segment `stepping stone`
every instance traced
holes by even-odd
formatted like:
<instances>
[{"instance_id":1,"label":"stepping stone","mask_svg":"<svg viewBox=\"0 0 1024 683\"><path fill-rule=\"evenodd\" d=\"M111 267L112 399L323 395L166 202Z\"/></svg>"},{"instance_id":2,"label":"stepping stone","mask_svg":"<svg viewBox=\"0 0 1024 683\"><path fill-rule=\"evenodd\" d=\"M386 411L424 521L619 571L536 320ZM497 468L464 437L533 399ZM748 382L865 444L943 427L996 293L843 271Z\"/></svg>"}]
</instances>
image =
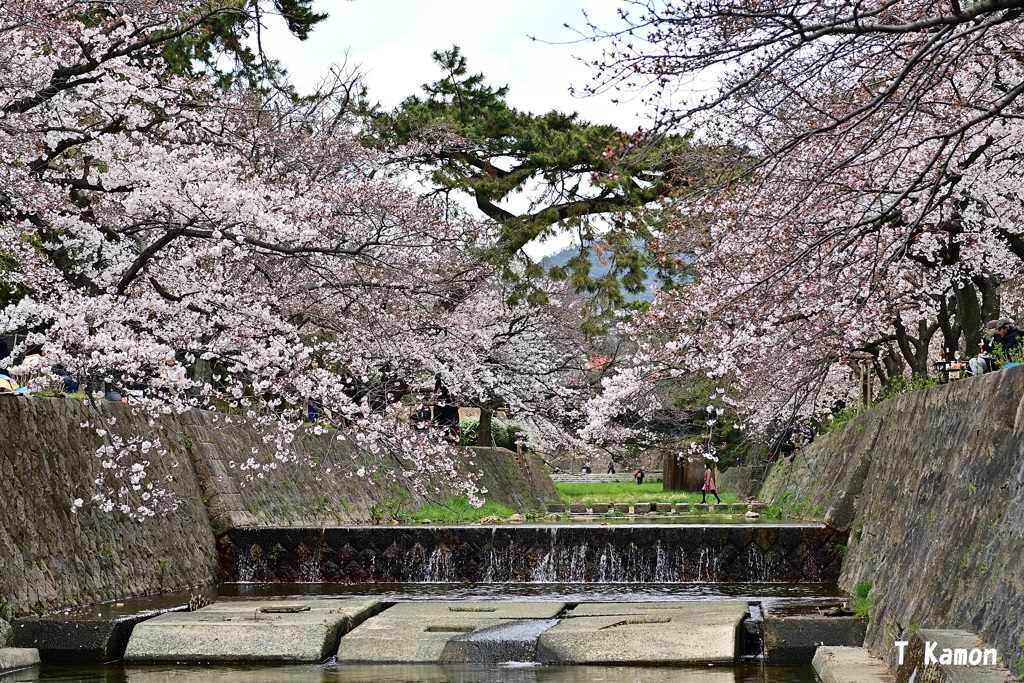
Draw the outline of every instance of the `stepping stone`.
<instances>
[{"instance_id":1,"label":"stepping stone","mask_svg":"<svg viewBox=\"0 0 1024 683\"><path fill-rule=\"evenodd\" d=\"M730 505L725 503L717 503L712 506L715 511L727 511L730 509Z\"/></svg>"},{"instance_id":2,"label":"stepping stone","mask_svg":"<svg viewBox=\"0 0 1024 683\"><path fill-rule=\"evenodd\" d=\"M688 503L677 503L675 507L676 512L683 513L688 513L691 509L691 505Z\"/></svg>"},{"instance_id":3,"label":"stepping stone","mask_svg":"<svg viewBox=\"0 0 1024 683\"><path fill-rule=\"evenodd\" d=\"M604 503L594 503L591 507L593 514L607 514L610 508L610 504Z\"/></svg>"},{"instance_id":4,"label":"stepping stone","mask_svg":"<svg viewBox=\"0 0 1024 683\"><path fill-rule=\"evenodd\" d=\"M760 512L764 510L768 507L766 503L757 501L754 501L748 504L748 509L755 512Z\"/></svg>"},{"instance_id":5,"label":"stepping stone","mask_svg":"<svg viewBox=\"0 0 1024 683\"><path fill-rule=\"evenodd\" d=\"M126 662L267 662L318 663L334 655L341 635L380 611L382 604L374 599L291 599L287 600L247 600L218 602L194 612L168 613L137 625L132 633L124 658Z\"/></svg>"},{"instance_id":6,"label":"stepping stone","mask_svg":"<svg viewBox=\"0 0 1024 683\"><path fill-rule=\"evenodd\" d=\"M669 503L655 503L657 512L662 513L671 513L673 510L673 505Z\"/></svg>"},{"instance_id":7,"label":"stepping stone","mask_svg":"<svg viewBox=\"0 0 1024 683\"><path fill-rule=\"evenodd\" d=\"M849 647L819 646L813 658L813 667L823 683L891 683L895 680L882 660L871 655L865 647Z\"/></svg>"},{"instance_id":8,"label":"stepping stone","mask_svg":"<svg viewBox=\"0 0 1024 683\"><path fill-rule=\"evenodd\" d=\"M743 503L733 503L730 509L734 512L746 512L748 508L747 504Z\"/></svg>"},{"instance_id":9,"label":"stepping stone","mask_svg":"<svg viewBox=\"0 0 1024 683\"><path fill-rule=\"evenodd\" d=\"M615 503L614 508L615 512L626 514L630 513L630 506L627 504L623 504Z\"/></svg>"},{"instance_id":10,"label":"stepping stone","mask_svg":"<svg viewBox=\"0 0 1024 683\"><path fill-rule=\"evenodd\" d=\"M864 619L853 616L824 617L816 615L797 615L775 616L770 610L766 610L762 628L764 662L765 666L810 666L819 645L859 647L863 645L867 623Z\"/></svg>"},{"instance_id":11,"label":"stepping stone","mask_svg":"<svg viewBox=\"0 0 1024 683\"><path fill-rule=\"evenodd\" d=\"M126 614L124 610L96 608L74 612L16 619L13 624L13 645L18 648L35 648L47 663L100 664L121 660L134 627L142 622L168 612L185 609L185 604L179 603L170 609L149 609ZM129 610L132 601L128 600L124 609Z\"/></svg>"},{"instance_id":12,"label":"stepping stone","mask_svg":"<svg viewBox=\"0 0 1024 683\"><path fill-rule=\"evenodd\" d=\"M547 511L550 513L564 513L566 508L564 504L547 504Z\"/></svg>"},{"instance_id":13,"label":"stepping stone","mask_svg":"<svg viewBox=\"0 0 1024 683\"><path fill-rule=\"evenodd\" d=\"M586 514L588 510L587 506L584 504L571 504L569 507L569 512L572 514Z\"/></svg>"},{"instance_id":14,"label":"stepping stone","mask_svg":"<svg viewBox=\"0 0 1024 683\"><path fill-rule=\"evenodd\" d=\"M523 653L527 640L536 639L532 635L549 627L551 623L538 623L553 620L565 609L565 603L547 602L494 602L455 602L451 603L421 602L399 603L363 623L342 638L338 650L338 662L342 664L363 663L433 663L445 661L477 661L491 657L498 647L493 641L510 642L515 651Z\"/></svg>"},{"instance_id":15,"label":"stepping stone","mask_svg":"<svg viewBox=\"0 0 1024 683\"><path fill-rule=\"evenodd\" d=\"M633 506L633 512L638 515L643 514L648 514L651 510L651 503L634 503Z\"/></svg>"},{"instance_id":16,"label":"stepping stone","mask_svg":"<svg viewBox=\"0 0 1024 683\"><path fill-rule=\"evenodd\" d=\"M652 666L673 666L721 664L733 664L737 652L739 627L748 610L746 601L721 601L693 602L623 603L585 603L578 606L556 625L541 634L537 647L537 660L547 664L630 664Z\"/></svg>"},{"instance_id":17,"label":"stepping stone","mask_svg":"<svg viewBox=\"0 0 1024 683\"><path fill-rule=\"evenodd\" d=\"M39 665L40 663L40 656L38 650L34 648L0 648L0 675ZM35 675L31 680L36 680L39 676Z\"/></svg>"}]
</instances>

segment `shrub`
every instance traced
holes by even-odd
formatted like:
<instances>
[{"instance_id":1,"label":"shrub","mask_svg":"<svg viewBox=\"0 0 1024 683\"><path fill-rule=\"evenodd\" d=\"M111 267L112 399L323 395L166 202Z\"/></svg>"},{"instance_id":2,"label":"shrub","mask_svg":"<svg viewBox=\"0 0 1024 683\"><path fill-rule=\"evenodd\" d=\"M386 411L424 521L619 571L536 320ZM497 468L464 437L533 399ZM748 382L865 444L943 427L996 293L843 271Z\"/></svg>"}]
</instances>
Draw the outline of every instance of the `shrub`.
<instances>
[{"instance_id":1,"label":"shrub","mask_svg":"<svg viewBox=\"0 0 1024 683\"><path fill-rule=\"evenodd\" d=\"M493 441L497 447L515 450L516 446L516 434L519 430L516 426L508 424L496 418L492 418L492 426L491 433ZM475 418L465 418L460 421L461 434L460 445L467 446L476 446L479 430L479 420Z\"/></svg>"},{"instance_id":2,"label":"shrub","mask_svg":"<svg viewBox=\"0 0 1024 683\"><path fill-rule=\"evenodd\" d=\"M863 618L867 618L871 609L875 602L875 597L870 594L873 586L871 580L864 580L857 583L853 591L853 604L852 609L857 616Z\"/></svg>"}]
</instances>

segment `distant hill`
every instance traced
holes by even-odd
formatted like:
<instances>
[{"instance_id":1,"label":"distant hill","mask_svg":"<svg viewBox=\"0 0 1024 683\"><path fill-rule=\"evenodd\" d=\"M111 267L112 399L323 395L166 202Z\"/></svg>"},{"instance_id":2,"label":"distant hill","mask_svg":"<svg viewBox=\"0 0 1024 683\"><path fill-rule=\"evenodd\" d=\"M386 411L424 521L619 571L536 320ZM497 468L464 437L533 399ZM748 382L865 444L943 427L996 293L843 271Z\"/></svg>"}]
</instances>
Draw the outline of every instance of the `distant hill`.
<instances>
[{"instance_id":1,"label":"distant hill","mask_svg":"<svg viewBox=\"0 0 1024 683\"><path fill-rule=\"evenodd\" d=\"M566 266L573 257L579 253L579 246L569 246L540 260L540 265L546 268ZM645 291L638 294L623 292L628 302L637 300L652 301L654 297L653 288L660 283L654 273L654 269L650 268L644 281ZM591 263L591 274L596 277L607 274L611 268L607 265L602 264L594 251L590 250L588 255Z\"/></svg>"}]
</instances>

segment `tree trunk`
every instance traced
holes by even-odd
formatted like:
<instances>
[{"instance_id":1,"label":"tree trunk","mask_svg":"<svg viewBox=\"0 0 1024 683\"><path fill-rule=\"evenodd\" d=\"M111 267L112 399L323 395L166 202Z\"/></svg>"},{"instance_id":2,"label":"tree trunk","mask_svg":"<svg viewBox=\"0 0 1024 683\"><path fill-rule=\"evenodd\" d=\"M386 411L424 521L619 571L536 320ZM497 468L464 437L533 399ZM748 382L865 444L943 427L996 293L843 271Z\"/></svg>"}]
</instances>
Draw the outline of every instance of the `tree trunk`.
<instances>
[{"instance_id":1,"label":"tree trunk","mask_svg":"<svg viewBox=\"0 0 1024 683\"><path fill-rule=\"evenodd\" d=\"M483 447L490 447L494 445L492 434L492 412L486 408L480 407L480 414L477 441L476 445Z\"/></svg>"},{"instance_id":2,"label":"tree trunk","mask_svg":"<svg viewBox=\"0 0 1024 683\"><path fill-rule=\"evenodd\" d=\"M967 355L973 355L978 346L981 336L981 310L976 287L972 281L968 280L953 286L957 304L957 316L964 339L965 348Z\"/></svg>"}]
</instances>

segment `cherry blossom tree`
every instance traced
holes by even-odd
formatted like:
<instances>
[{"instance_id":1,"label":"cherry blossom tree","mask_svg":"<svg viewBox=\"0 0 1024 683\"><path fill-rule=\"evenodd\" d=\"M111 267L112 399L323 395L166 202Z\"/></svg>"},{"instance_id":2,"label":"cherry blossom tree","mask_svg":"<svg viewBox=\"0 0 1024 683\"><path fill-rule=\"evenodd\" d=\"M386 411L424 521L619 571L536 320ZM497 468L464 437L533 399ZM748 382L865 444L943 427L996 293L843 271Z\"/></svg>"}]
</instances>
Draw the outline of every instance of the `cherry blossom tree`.
<instances>
[{"instance_id":1,"label":"cherry blossom tree","mask_svg":"<svg viewBox=\"0 0 1024 683\"><path fill-rule=\"evenodd\" d=\"M689 272L693 285L662 293L653 311L636 321L633 331L649 341L640 363L650 381L675 371L698 371L729 379L754 425L769 430L799 413L823 413L855 396L857 352L868 354L879 378L926 372L939 347L975 355L983 321L1016 309L1022 256L1020 145L1021 94L1024 90L1019 3L983 2L962 6L913 0L861 4L651 0L623 3L621 28L592 28L594 39L608 41L593 91L641 91L667 129L683 124L699 128L710 142L744 146L747 158L724 173L701 201L676 205L662 240L666 259Z\"/></svg>"},{"instance_id":2,"label":"cherry blossom tree","mask_svg":"<svg viewBox=\"0 0 1024 683\"><path fill-rule=\"evenodd\" d=\"M479 300L478 291L503 287L486 258L496 238L490 227L410 190L389 161L418 151L364 148L348 106L351 84L331 83L318 97L303 98L237 81L226 87L205 75L168 68L163 51L173 41L191 37L240 3L117 0L101 3L15 0L0 7L0 289L0 334L21 333L15 356L36 345L73 376L122 388L148 387L140 402L155 410L214 407L263 426L280 459L295 457L291 446L310 406L315 406L317 432L335 426L337 437L374 456L386 472L407 474L420 487L427 472L473 497L477 473L449 445L408 425L406 407L388 396L387 382L440 373L460 393L521 410L551 426L569 409L573 395L559 386L558 376L573 369L578 346L558 335L564 321L555 306L534 307ZM146 480L145 458L160 457L162 446L110 442L97 455L113 478L132 482L128 493L101 476L94 503L143 518L172 508ZM189 380L173 382L158 371L172 355L193 369ZM253 459L245 469L257 473L276 464ZM364 463L334 463L364 477Z\"/></svg>"}]
</instances>

